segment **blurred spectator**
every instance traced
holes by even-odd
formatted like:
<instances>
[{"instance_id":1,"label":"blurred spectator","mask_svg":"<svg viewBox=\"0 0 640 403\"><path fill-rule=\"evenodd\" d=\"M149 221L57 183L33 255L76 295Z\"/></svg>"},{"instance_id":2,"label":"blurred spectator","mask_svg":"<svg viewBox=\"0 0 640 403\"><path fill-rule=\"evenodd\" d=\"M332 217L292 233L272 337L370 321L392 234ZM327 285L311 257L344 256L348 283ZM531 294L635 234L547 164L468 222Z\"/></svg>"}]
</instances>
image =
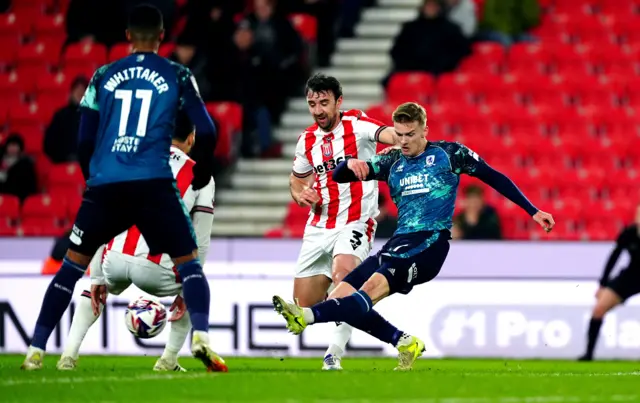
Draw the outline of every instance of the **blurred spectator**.
<instances>
[{"instance_id":1,"label":"blurred spectator","mask_svg":"<svg viewBox=\"0 0 640 403\"><path fill-rule=\"evenodd\" d=\"M188 17L186 26L179 38L179 43L192 45L196 47L196 58L202 57L205 63L203 75L196 75L203 97L209 101L239 100L240 83L234 56L235 50L232 40L235 24L233 20L235 14L238 10L231 6L239 3L226 0L204 0L200 2L189 2L188 7Z\"/></svg>"},{"instance_id":2,"label":"blurred spectator","mask_svg":"<svg viewBox=\"0 0 640 403\"><path fill-rule=\"evenodd\" d=\"M485 204L483 189L477 186L471 185L464 189L463 211L454 218L454 229L452 232L454 239L458 238L467 240L496 239L501 239L501 230L499 218L494 208Z\"/></svg>"},{"instance_id":3,"label":"blurred spectator","mask_svg":"<svg viewBox=\"0 0 640 403\"><path fill-rule=\"evenodd\" d=\"M241 102L243 106L245 119L244 125L245 139L241 150L246 157L256 156L256 152L263 153L270 151L273 142L269 125L278 122L285 107L287 98L304 81L300 61L303 49L301 39L285 15L275 14L275 0L254 0L254 11L241 21L234 35L235 55L237 62L236 74L241 78ZM257 141L250 139L257 133ZM258 150L253 149L257 146Z\"/></svg>"},{"instance_id":4,"label":"blurred spectator","mask_svg":"<svg viewBox=\"0 0 640 403\"><path fill-rule=\"evenodd\" d=\"M37 187L37 181L34 163L29 157L24 154L24 142L22 138L19 134L13 133L7 139L4 144L0 149L0 193L11 194L18 197L23 201L29 195L36 193Z\"/></svg>"},{"instance_id":5,"label":"blurred spectator","mask_svg":"<svg viewBox=\"0 0 640 403\"><path fill-rule=\"evenodd\" d=\"M538 0L486 0L483 9L483 17L480 23L480 31L477 39L483 40L499 42L505 46L511 46L514 42L534 40L533 36L527 32L537 26L540 22L541 9Z\"/></svg>"},{"instance_id":6,"label":"blurred spectator","mask_svg":"<svg viewBox=\"0 0 640 403\"><path fill-rule=\"evenodd\" d=\"M45 132L43 149L45 153L53 163L73 162L77 160L76 152L77 150L77 140L80 116L78 108L81 100L88 85L88 80L83 76L78 76L72 83L70 90L70 95L68 104L57 111L54 115L50 123Z\"/></svg>"},{"instance_id":7,"label":"blurred spectator","mask_svg":"<svg viewBox=\"0 0 640 403\"><path fill-rule=\"evenodd\" d=\"M449 20L460 27L465 37L471 38L475 35L478 21L477 22L476 3L472 0L445 0L447 9L447 16Z\"/></svg>"},{"instance_id":8,"label":"blurred spectator","mask_svg":"<svg viewBox=\"0 0 640 403\"><path fill-rule=\"evenodd\" d=\"M188 38L183 35L180 35L177 40L175 49L169 59L173 61L181 64L189 68L196 79L199 91L201 95L204 99L208 99L211 88L207 73L207 62L206 57L203 52L196 47Z\"/></svg>"},{"instance_id":9,"label":"blurred spectator","mask_svg":"<svg viewBox=\"0 0 640 403\"><path fill-rule=\"evenodd\" d=\"M163 14L165 38L170 38L172 28L176 12L175 0L70 0L66 18L67 42L71 43L86 40L92 40L110 46L116 43L126 41L125 33L129 11L134 7L142 3L150 4L158 8Z\"/></svg>"},{"instance_id":10,"label":"blurred spectator","mask_svg":"<svg viewBox=\"0 0 640 403\"><path fill-rule=\"evenodd\" d=\"M376 218L377 226L376 233L376 237L384 239L391 238L397 228L397 217L393 216L393 215L388 207L389 202L386 195L382 192L380 192L378 201L380 214Z\"/></svg>"},{"instance_id":11,"label":"blurred spectator","mask_svg":"<svg viewBox=\"0 0 640 403\"><path fill-rule=\"evenodd\" d=\"M0 12L4 13L5 12L9 11L9 10L11 7L11 0L0 0Z\"/></svg>"},{"instance_id":12,"label":"blurred spectator","mask_svg":"<svg viewBox=\"0 0 640 403\"><path fill-rule=\"evenodd\" d=\"M455 70L463 58L470 54L470 41L463 34L459 26L449 21L446 17L442 3L438 0L425 0L419 18L404 24L399 35L395 40L391 53L394 64L394 71L423 71L437 75Z\"/></svg>"}]
</instances>

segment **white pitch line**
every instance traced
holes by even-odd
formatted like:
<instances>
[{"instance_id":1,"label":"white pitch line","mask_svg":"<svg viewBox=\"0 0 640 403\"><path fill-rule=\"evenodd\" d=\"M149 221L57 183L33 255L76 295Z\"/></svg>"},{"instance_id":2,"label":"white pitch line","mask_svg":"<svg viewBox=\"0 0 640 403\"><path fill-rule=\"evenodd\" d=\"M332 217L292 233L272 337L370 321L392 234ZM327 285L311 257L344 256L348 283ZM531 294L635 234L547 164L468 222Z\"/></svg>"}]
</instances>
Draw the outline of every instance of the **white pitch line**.
<instances>
[{"instance_id":1,"label":"white pitch line","mask_svg":"<svg viewBox=\"0 0 640 403\"><path fill-rule=\"evenodd\" d=\"M76 377L52 377L48 378L44 377L40 378L19 378L0 380L0 386L14 386L40 384L57 384L103 382L107 381L120 382L126 382L164 380L180 379L185 380L198 379L216 376L220 374L208 373L196 373L194 374L183 374L181 375L167 374L162 375L160 374L117 376L85 377L80 376Z\"/></svg>"}]
</instances>

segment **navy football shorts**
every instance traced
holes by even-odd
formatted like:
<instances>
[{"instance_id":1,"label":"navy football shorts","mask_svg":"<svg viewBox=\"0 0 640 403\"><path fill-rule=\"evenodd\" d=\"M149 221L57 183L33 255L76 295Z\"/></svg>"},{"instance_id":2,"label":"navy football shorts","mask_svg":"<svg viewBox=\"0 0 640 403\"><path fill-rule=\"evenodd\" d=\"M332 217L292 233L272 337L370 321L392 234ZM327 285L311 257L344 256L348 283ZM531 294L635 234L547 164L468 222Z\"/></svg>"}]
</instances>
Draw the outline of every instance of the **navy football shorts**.
<instances>
[{"instance_id":1,"label":"navy football shorts","mask_svg":"<svg viewBox=\"0 0 640 403\"><path fill-rule=\"evenodd\" d=\"M86 256L93 256L100 246L107 243L117 235L135 225L149 246L151 254L167 253L173 258L190 255L197 247L191 221L173 179L154 179L106 184L86 189L70 237L70 249Z\"/></svg>"},{"instance_id":2,"label":"navy football shorts","mask_svg":"<svg viewBox=\"0 0 640 403\"><path fill-rule=\"evenodd\" d=\"M640 293L640 276L638 273L640 270L634 267L622 269L617 276L609 281L606 286L608 288L615 292L620 298L623 303L629 298Z\"/></svg>"},{"instance_id":3,"label":"navy football shorts","mask_svg":"<svg viewBox=\"0 0 640 403\"><path fill-rule=\"evenodd\" d=\"M389 284L390 290L389 295L396 293L407 294L412 290L415 285L422 284L430 281L438 275L446 259L450 247L449 240L449 235L443 232L428 248L409 258L401 258L385 255L380 252L375 256L369 257L348 275L343 280L358 289L375 273L379 273L385 276Z\"/></svg>"}]
</instances>

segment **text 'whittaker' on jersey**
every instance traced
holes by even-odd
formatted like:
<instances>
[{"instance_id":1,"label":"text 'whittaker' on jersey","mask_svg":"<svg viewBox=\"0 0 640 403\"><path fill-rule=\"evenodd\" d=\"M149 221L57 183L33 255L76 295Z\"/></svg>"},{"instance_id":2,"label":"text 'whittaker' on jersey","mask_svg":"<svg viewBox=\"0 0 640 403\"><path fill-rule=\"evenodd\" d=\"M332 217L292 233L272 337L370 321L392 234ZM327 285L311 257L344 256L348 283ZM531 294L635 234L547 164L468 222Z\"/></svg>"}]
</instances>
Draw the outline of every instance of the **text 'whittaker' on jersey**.
<instances>
[{"instance_id":1,"label":"text 'whittaker' on jersey","mask_svg":"<svg viewBox=\"0 0 640 403\"><path fill-rule=\"evenodd\" d=\"M129 56L99 68L93 76L80 105L98 112L100 116L95 150L91 160L89 185L146 179L172 178L171 170L168 163L171 140L174 132L175 120L179 109L186 104L201 102L195 80L187 68L152 53L135 53Z\"/></svg>"}]
</instances>

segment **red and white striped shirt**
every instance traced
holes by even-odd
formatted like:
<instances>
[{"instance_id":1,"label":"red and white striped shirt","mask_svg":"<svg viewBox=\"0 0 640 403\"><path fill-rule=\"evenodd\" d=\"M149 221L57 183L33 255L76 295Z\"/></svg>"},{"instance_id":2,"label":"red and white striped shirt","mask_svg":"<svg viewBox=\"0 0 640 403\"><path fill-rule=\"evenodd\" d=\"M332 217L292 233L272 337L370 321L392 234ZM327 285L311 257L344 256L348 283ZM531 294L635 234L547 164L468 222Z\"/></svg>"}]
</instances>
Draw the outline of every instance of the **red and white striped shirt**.
<instances>
[{"instance_id":1,"label":"red and white striped shirt","mask_svg":"<svg viewBox=\"0 0 640 403\"><path fill-rule=\"evenodd\" d=\"M171 169L176 180L176 184L188 212L201 211L213 214L214 193L215 189L213 183L213 178L209 185L197 191L193 190L191 184L193 177L193 167L195 163L191 158L177 147L172 146L169 162ZM151 255L147 244L137 227L134 226L118 235L108 243L105 249L107 251L116 251L127 255L144 258L161 266L172 270L174 265L171 259L167 254ZM210 238L210 227L208 235Z\"/></svg>"},{"instance_id":2,"label":"red and white striped shirt","mask_svg":"<svg viewBox=\"0 0 640 403\"><path fill-rule=\"evenodd\" d=\"M307 177L310 173L315 172L315 188L321 199L311 211L307 224L316 227L331 229L353 222L365 222L378 215L378 181L355 182L343 184L336 183L332 178L332 170L348 156L362 160L367 160L375 155L378 136L386 126L382 123L368 117L361 110L350 110L341 113L341 120L335 129L329 133L324 132L316 124L307 128L298 139L293 166L293 174L298 177Z\"/></svg>"}]
</instances>

